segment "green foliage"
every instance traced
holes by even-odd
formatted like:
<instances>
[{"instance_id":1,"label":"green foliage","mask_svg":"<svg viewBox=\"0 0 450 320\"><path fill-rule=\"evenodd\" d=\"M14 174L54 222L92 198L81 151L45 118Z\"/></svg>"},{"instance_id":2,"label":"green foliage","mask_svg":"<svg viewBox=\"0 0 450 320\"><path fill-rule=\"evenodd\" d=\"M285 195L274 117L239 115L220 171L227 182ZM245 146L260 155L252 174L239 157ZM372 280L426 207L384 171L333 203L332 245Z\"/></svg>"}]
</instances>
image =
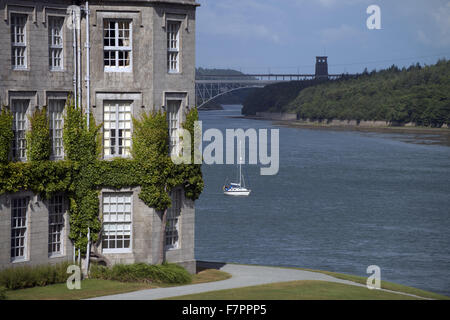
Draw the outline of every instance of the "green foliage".
<instances>
[{"instance_id":1,"label":"green foliage","mask_svg":"<svg viewBox=\"0 0 450 320\"><path fill-rule=\"evenodd\" d=\"M274 112L279 112L283 110L283 107L295 99L300 91L311 86L313 86L323 82L322 80L309 80L305 81L291 81L284 83L277 83L265 86L265 88L257 89L252 93L248 95L243 104L242 113L246 115L254 115L258 112L263 112L267 111Z\"/></svg>"},{"instance_id":2,"label":"green foliage","mask_svg":"<svg viewBox=\"0 0 450 320\"><path fill-rule=\"evenodd\" d=\"M46 106L41 109L36 109L33 114L33 115L29 117L30 125L30 130L26 133L27 147L27 157L29 161L45 161L50 159L51 151L51 146L49 124Z\"/></svg>"},{"instance_id":3,"label":"green foliage","mask_svg":"<svg viewBox=\"0 0 450 320\"><path fill-rule=\"evenodd\" d=\"M208 79L206 80L211 79L210 75L220 76L220 79L227 79L227 77L230 79L245 79L249 80L250 79L255 80L255 78L253 77L249 77L243 73L239 71L230 69L209 69L200 67L196 69L196 79L199 80ZM241 76L242 74L242 77L238 77Z\"/></svg>"},{"instance_id":4,"label":"green foliage","mask_svg":"<svg viewBox=\"0 0 450 320\"><path fill-rule=\"evenodd\" d=\"M169 155L169 142L168 127L166 119L166 114L161 112L153 112L148 114L143 114L140 119L133 119L133 141L132 154L141 167L142 173L141 184L142 188L139 197L143 201L149 206L154 208L159 211L163 211L171 205L171 200L168 192L175 186L172 173L174 164L172 162Z\"/></svg>"},{"instance_id":5,"label":"green foliage","mask_svg":"<svg viewBox=\"0 0 450 320\"><path fill-rule=\"evenodd\" d=\"M4 287L0 286L0 300L5 300L6 298L6 290L8 290Z\"/></svg>"},{"instance_id":6,"label":"green foliage","mask_svg":"<svg viewBox=\"0 0 450 320\"><path fill-rule=\"evenodd\" d=\"M161 265L150 265L143 263L138 263L129 265L117 264L110 268L93 264L90 270L90 278L108 280L114 280L124 282L143 282L156 283L179 284L186 284L192 282L192 277L185 269L180 266L175 264L165 263Z\"/></svg>"},{"instance_id":7,"label":"green foliage","mask_svg":"<svg viewBox=\"0 0 450 320\"><path fill-rule=\"evenodd\" d=\"M63 136L65 156L67 160L78 161L82 163L91 162L99 158L100 143L101 141L99 131L102 125L96 126L94 118L91 114L90 119L89 128L87 128L87 117L81 108L76 108L73 102L66 104L66 115L64 121L64 125Z\"/></svg>"},{"instance_id":8,"label":"green foliage","mask_svg":"<svg viewBox=\"0 0 450 320\"><path fill-rule=\"evenodd\" d=\"M13 116L11 112L5 108L2 108L0 115L0 164L4 164L8 163L11 144L14 135L12 130L13 120Z\"/></svg>"},{"instance_id":9,"label":"green foliage","mask_svg":"<svg viewBox=\"0 0 450 320\"><path fill-rule=\"evenodd\" d=\"M56 283L64 283L67 279L67 269L70 264L71 263L65 262L53 265L27 266L12 267L0 270L0 285L8 289L19 289L37 286L44 286Z\"/></svg>"},{"instance_id":10,"label":"green foliage","mask_svg":"<svg viewBox=\"0 0 450 320\"><path fill-rule=\"evenodd\" d=\"M422 67L417 64L401 70L394 65L385 70L366 72L356 76L345 76L338 80L319 83L300 89L289 83L283 83L266 87L260 90L257 96L250 96L244 104L243 113L252 115L255 111L283 111L296 112L301 119L322 120L340 119L345 120L376 120L387 121L397 124L413 122L419 125L438 127L445 123L450 123L450 61L440 60L435 65ZM291 99L293 93L295 97Z\"/></svg>"},{"instance_id":11,"label":"green foliage","mask_svg":"<svg viewBox=\"0 0 450 320\"><path fill-rule=\"evenodd\" d=\"M44 161L43 153L48 160L46 144L42 143L44 135L44 115L42 110L35 114L32 121L35 125L30 135L32 162L18 162L0 163L0 194L17 192L21 190L30 190L48 199L53 193L62 192L68 196L69 202L70 238L84 255L86 249L88 228L90 228L92 242L98 241L101 225L99 217L99 190L106 187L116 189L127 187L141 186L140 198L150 207L163 211L171 205L169 193L176 185L185 185L185 194L193 200L197 199L203 187L200 165L186 166L175 166L169 157L168 138L168 127L165 113L157 112L142 115L141 119L133 119L134 125L132 159L117 158L110 161L99 160L100 130L91 116L89 128L86 127L87 119L81 108L77 109L71 102L66 107L66 115L64 124L63 137L66 160L62 161ZM198 117L196 110L188 113L189 127L193 130L193 123ZM39 153L39 145L45 152Z\"/></svg>"},{"instance_id":12,"label":"green foliage","mask_svg":"<svg viewBox=\"0 0 450 320\"><path fill-rule=\"evenodd\" d=\"M21 190L30 190L37 194L39 194L44 198L49 198L53 193L60 192L64 192L69 190L71 185L74 172L74 164L68 161L59 161L57 162L44 161L40 162L13 162L6 164L0 164L0 194L17 192Z\"/></svg>"},{"instance_id":13,"label":"green foliage","mask_svg":"<svg viewBox=\"0 0 450 320\"><path fill-rule=\"evenodd\" d=\"M193 164L181 164L177 166L178 174L181 180L180 184L183 184L185 192L185 196L190 199L195 201L200 195L203 190L204 184L203 177L202 179L201 165L192 163ZM191 158L193 163L195 146L194 145L195 138L200 139L202 137L195 137L195 131L194 129L195 121L198 121L198 111L195 107L187 113L185 123L183 124L183 128L189 131L191 135Z\"/></svg>"}]
</instances>

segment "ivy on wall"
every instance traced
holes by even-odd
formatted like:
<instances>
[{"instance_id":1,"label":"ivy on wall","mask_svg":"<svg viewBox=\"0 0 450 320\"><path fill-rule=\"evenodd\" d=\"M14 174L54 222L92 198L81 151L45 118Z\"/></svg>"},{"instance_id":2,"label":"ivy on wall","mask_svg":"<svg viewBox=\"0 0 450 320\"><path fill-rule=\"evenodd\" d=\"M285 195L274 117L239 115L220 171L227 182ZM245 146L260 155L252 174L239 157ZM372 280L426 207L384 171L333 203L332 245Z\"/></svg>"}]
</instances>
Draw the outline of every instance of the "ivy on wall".
<instances>
[{"instance_id":1,"label":"ivy on wall","mask_svg":"<svg viewBox=\"0 0 450 320\"><path fill-rule=\"evenodd\" d=\"M32 115L28 117L29 119L31 131L30 129L26 134L27 146L27 157L31 162L38 161L45 161L50 159L51 151L50 134L49 123L47 115L47 110L45 106L41 109L36 109Z\"/></svg>"},{"instance_id":2,"label":"ivy on wall","mask_svg":"<svg viewBox=\"0 0 450 320\"><path fill-rule=\"evenodd\" d=\"M170 160L168 127L165 112L155 112L144 114L138 119L133 119L133 141L131 153L133 157L129 159L117 158L109 161L101 160L101 145L100 125L95 124L94 117L90 115L90 123L88 129L86 116L81 109L76 109L72 102L66 105L66 115L64 121L63 139L65 154L65 161L49 161L50 153L50 138L48 128L48 121L45 108L35 112L31 118L31 130L27 134L29 162L9 162L8 158L12 136L12 115L4 109L0 114L0 194L17 192L23 190L30 190L48 200L55 193L64 192L69 200L69 212L70 232L69 237L84 254L86 248L88 227L91 231L91 238L94 243L98 240L101 229L101 223L99 217L99 190L103 188L122 189L120 188L141 186L139 197L146 205L162 212L171 206L170 192L175 186L183 185L187 199L196 200L203 189L203 182L200 165L176 165ZM184 127L194 133L194 121L199 117L195 108L188 112Z\"/></svg>"},{"instance_id":3,"label":"ivy on wall","mask_svg":"<svg viewBox=\"0 0 450 320\"><path fill-rule=\"evenodd\" d=\"M194 156L195 144L194 146L195 139L201 139L201 137L196 137L195 134L201 134L201 132L197 133L194 131L195 126L195 122L198 121L198 111L195 107L187 113L185 123L183 123L183 128L189 131L191 136L191 156L192 164L184 164L176 166L179 175L183 182L182 183L184 187L186 197L194 201L198 199L203 190L204 184L201 169L201 164L194 164Z\"/></svg>"},{"instance_id":4,"label":"ivy on wall","mask_svg":"<svg viewBox=\"0 0 450 320\"><path fill-rule=\"evenodd\" d=\"M13 137L13 132L12 128L13 122L13 116L9 110L3 107L0 113L0 164L4 164L8 163L11 144Z\"/></svg>"}]
</instances>

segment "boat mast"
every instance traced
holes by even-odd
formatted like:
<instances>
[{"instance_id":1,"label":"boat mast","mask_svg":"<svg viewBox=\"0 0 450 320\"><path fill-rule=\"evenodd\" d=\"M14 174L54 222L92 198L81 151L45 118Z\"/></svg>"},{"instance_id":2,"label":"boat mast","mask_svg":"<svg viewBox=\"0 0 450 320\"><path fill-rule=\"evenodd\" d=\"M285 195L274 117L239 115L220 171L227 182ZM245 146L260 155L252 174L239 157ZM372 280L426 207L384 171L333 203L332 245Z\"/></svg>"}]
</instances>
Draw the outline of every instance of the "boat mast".
<instances>
[{"instance_id":1,"label":"boat mast","mask_svg":"<svg viewBox=\"0 0 450 320\"><path fill-rule=\"evenodd\" d=\"M240 140L239 153L239 186L241 186L241 176L242 178L241 169L241 164L242 160L241 151L241 142Z\"/></svg>"}]
</instances>

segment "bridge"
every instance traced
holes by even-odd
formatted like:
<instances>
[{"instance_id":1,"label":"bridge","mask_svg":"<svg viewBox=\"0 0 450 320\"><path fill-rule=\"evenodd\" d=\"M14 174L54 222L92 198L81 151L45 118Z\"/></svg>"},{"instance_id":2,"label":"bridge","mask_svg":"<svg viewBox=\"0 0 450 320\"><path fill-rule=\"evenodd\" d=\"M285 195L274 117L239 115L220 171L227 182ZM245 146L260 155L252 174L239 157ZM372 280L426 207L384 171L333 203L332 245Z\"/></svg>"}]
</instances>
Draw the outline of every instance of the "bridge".
<instances>
[{"instance_id":1,"label":"bridge","mask_svg":"<svg viewBox=\"0 0 450 320\"><path fill-rule=\"evenodd\" d=\"M210 101L218 97L231 92L247 88L261 88L270 84L289 81L301 81L312 80L318 78L336 79L342 76L341 74L330 74L322 76L318 76L315 74L275 74L270 73L266 74L253 74L221 75L202 75L201 79L195 80L196 102L197 108L201 108Z\"/></svg>"}]
</instances>

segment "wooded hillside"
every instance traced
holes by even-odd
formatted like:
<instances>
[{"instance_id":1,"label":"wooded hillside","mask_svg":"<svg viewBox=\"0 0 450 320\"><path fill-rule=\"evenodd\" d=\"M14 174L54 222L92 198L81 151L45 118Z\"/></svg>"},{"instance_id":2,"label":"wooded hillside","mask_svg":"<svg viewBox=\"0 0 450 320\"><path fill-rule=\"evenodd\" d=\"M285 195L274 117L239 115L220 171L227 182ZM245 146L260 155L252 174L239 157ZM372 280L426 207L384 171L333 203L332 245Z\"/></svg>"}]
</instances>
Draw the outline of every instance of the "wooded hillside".
<instances>
[{"instance_id":1,"label":"wooded hillside","mask_svg":"<svg viewBox=\"0 0 450 320\"><path fill-rule=\"evenodd\" d=\"M435 65L427 66L414 65L407 68L400 69L394 65L386 70L367 72L351 77L347 77L337 80L320 83L305 82L303 87L297 83L281 83L265 87L254 94L248 96L244 104L243 114L253 114L257 111L290 112L297 113L302 119L321 120L327 119L356 120L380 120L401 123L413 122L419 125L430 126L440 126L444 123L450 123L450 61L440 60Z\"/></svg>"}]
</instances>

